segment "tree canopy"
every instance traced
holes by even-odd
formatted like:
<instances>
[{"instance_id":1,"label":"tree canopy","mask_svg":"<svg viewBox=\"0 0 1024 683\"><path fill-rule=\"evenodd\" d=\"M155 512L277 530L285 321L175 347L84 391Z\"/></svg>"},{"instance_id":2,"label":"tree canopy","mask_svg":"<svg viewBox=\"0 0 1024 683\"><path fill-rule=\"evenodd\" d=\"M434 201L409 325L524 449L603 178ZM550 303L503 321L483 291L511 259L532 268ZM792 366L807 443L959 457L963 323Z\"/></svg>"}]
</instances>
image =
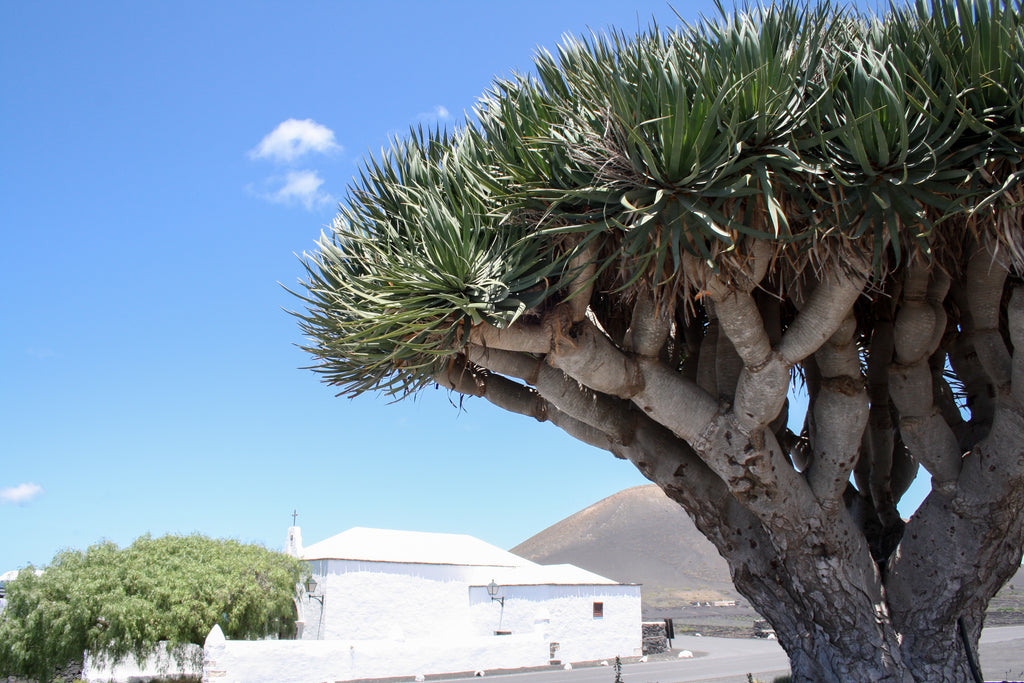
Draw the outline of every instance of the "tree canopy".
<instances>
[{"instance_id":1,"label":"tree canopy","mask_svg":"<svg viewBox=\"0 0 1024 683\"><path fill-rule=\"evenodd\" d=\"M746 279L743 268L756 252L782 292L797 292L806 274L838 261L868 275L876 289L902 277L901 265L935 262L950 274L962 271L967 242L987 244L1006 265L1020 264L1024 251L1019 227L1022 75L1019 3L934 0L878 18L858 16L825 3L808 6L789 2L671 31L656 28L632 40L621 34L568 41L555 56L543 51L536 58L537 73L499 81L480 100L473 120L455 132L415 132L366 166L317 252L310 257L305 330L324 379L349 394L381 389L401 395L420 387L469 341L469 331L482 323L505 329L528 313L569 299L597 279L607 300L629 302L642 290L660 300L677 296L691 309L712 280Z\"/></svg>"},{"instance_id":2,"label":"tree canopy","mask_svg":"<svg viewBox=\"0 0 1024 683\"><path fill-rule=\"evenodd\" d=\"M158 642L165 641L171 646L190 643L202 645L211 628L218 623L228 637L242 639L289 633L296 619L295 594L304 571L298 559L255 545L194 535L153 538L147 535L122 549L112 542L101 542L84 551L68 550L58 554L39 576L32 568L22 570L14 581L7 584L7 605L0 617L0 675L20 675L48 681L58 670L82 658L84 650L119 661L131 656L144 659Z\"/></svg>"},{"instance_id":3,"label":"tree canopy","mask_svg":"<svg viewBox=\"0 0 1024 683\"><path fill-rule=\"evenodd\" d=\"M1020 0L921 0L874 17L832 4L781 1L670 29L655 26L635 38L616 32L569 40L554 53L538 52L535 72L495 82L458 130L415 131L365 166L315 252L306 256L300 319L315 372L345 395L377 391L400 399L432 383L553 424L585 442L627 458L687 510L729 563L738 589L772 622L800 680L962 680L972 673L986 603L1018 566L1024 546L1024 185L1024 19ZM932 493L908 523L896 507L921 466L931 475ZM807 414L790 416L789 389L801 381L808 394Z\"/></svg>"}]
</instances>

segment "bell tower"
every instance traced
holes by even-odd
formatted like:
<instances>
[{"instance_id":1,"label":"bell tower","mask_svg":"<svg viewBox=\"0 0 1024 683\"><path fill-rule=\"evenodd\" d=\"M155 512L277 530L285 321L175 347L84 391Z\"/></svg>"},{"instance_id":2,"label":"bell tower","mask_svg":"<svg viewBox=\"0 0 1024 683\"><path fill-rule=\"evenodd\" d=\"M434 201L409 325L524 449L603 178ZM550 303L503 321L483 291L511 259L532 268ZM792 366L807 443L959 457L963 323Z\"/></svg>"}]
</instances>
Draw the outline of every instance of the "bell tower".
<instances>
[{"instance_id":1,"label":"bell tower","mask_svg":"<svg viewBox=\"0 0 1024 683\"><path fill-rule=\"evenodd\" d=\"M284 552L289 555L298 558L302 556L302 545L301 528L296 524L297 516L297 510L292 512L293 524L288 530L286 545Z\"/></svg>"}]
</instances>

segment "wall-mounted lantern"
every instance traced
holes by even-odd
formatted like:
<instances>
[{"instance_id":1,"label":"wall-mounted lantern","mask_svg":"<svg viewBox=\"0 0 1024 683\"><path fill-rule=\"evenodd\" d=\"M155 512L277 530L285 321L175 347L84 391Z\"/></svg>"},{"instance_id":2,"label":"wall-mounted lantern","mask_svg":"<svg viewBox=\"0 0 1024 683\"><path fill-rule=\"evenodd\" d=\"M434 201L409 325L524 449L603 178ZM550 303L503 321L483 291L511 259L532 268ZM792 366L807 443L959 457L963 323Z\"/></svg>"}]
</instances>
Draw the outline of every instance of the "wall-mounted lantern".
<instances>
[{"instance_id":1,"label":"wall-mounted lantern","mask_svg":"<svg viewBox=\"0 0 1024 683\"><path fill-rule=\"evenodd\" d=\"M316 599L323 607L324 603L324 595L314 595L318 584L314 577L311 575L304 585L307 593L307 599L311 600Z\"/></svg>"},{"instance_id":2,"label":"wall-mounted lantern","mask_svg":"<svg viewBox=\"0 0 1024 683\"><path fill-rule=\"evenodd\" d=\"M490 583L486 588L489 595L492 601L498 601L503 608L504 605L504 596L496 597L499 589L499 587L493 579Z\"/></svg>"}]
</instances>

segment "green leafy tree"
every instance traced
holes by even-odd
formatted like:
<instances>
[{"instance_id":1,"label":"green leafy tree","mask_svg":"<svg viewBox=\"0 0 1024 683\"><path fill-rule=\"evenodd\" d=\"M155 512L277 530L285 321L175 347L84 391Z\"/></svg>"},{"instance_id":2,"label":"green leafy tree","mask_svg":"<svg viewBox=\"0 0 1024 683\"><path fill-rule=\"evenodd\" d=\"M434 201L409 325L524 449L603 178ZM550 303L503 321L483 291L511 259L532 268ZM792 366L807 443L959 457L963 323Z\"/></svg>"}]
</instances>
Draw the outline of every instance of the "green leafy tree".
<instances>
[{"instance_id":1,"label":"green leafy tree","mask_svg":"<svg viewBox=\"0 0 1024 683\"><path fill-rule=\"evenodd\" d=\"M378 391L400 398L433 383L543 421L629 461L687 510L729 563L736 588L770 621L790 658L794 681L969 681L987 602L1020 565L1024 542L1024 190L1022 186L1024 35L1020 0L924 0L877 17L785 0L672 30L654 28L633 39L618 33L567 42L554 54L539 52L535 73L495 82L464 126L453 132L415 132L365 168L317 250L306 258L301 325L321 379L350 395ZM896 505L921 468L931 476L931 493L909 521L902 520ZM788 399L795 381L805 388L809 404L804 415Z\"/></svg>"},{"instance_id":2,"label":"green leafy tree","mask_svg":"<svg viewBox=\"0 0 1024 683\"><path fill-rule=\"evenodd\" d=\"M21 571L15 580L7 584L7 605L0 617L0 675L22 675L45 681L71 662L80 661L85 650L119 661L128 657L145 658L157 643L165 640L170 647L190 643L202 645L211 628L218 623L227 637L240 639L289 634L294 629L296 588L305 571L295 558L254 545L196 535L152 538L147 534L122 550L110 542L102 542L82 551L69 550L59 553L40 576L30 568Z\"/></svg>"}]
</instances>

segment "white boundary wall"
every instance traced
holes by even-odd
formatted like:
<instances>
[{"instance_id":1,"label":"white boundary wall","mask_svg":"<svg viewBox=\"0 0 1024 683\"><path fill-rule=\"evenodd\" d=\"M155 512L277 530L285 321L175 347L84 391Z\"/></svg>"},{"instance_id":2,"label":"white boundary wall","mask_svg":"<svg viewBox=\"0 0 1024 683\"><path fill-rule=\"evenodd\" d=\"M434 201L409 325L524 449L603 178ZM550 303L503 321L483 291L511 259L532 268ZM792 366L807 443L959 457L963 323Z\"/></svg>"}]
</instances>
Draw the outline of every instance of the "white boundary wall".
<instances>
[{"instance_id":1,"label":"white boundary wall","mask_svg":"<svg viewBox=\"0 0 1024 683\"><path fill-rule=\"evenodd\" d=\"M192 644L182 645L177 653L169 652L166 643L160 643L155 652L140 664L131 656L119 663L112 663L108 657L95 657L87 651L84 656L82 678L90 683L124 683L133 679L180 676L200 676L203 672L203 648Z\"/></svg>"},{"instance_id":2,"label":"white boundary wall","mask_svg":"<svg viewBox=\"0 0 1024 683\"><path fill-rule=\"evenodd\" d=\"M540 632L520 635L471 637L456 641L451 639L381 640L302 641L226 641L219 627L215 627L206 641L203 683L312 683L369 678L395 677L546 665L548 661L548 644Z\"/></svg>"}]
</instances>

